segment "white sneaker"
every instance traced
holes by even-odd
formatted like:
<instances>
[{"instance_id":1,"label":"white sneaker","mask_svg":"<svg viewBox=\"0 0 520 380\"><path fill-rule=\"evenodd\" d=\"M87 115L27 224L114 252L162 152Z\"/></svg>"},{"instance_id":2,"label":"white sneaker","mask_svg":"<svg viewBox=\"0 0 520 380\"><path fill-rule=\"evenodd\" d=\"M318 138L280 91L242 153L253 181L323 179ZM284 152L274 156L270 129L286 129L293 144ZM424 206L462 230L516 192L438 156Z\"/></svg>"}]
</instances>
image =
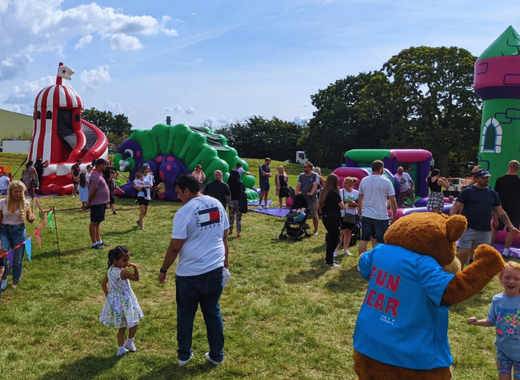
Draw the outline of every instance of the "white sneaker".
<instances>
[{"instance_id":1,"label":"white sneaker","mask_svg":"<svg viewBox=\"0 0 520 380\"><path fill-rule=\"evenodd\" d=\"M124 346L124 348L128 350L128 351L135 352L136 350L135 344L132 342L127 341Z\"/></svg>"},{"instance_id":2,"label":"white sneaker","mask_svg":"<svg viewBox=\"0 0 520 380\"><path fill-rule=\"evenodd\" d=\"M339 268L342 267L338 264L334 262L333 264L327 264L328 266L336 268Z\"/></svg>"},{"instance_id":3,"label":"white sneaker","mask_svg":"<svg viewBox=\"0 0 520 380\"><path fill-rule=\"evenodd\" d=\"M216 366L221 364L223 362L218 362L210 358L209 351L208 353L204 353L206 354L204 355L206 360L207 361Z\"/></svg>"},{"instance_id":4,"label":"white sneaker","mask_svg":"<svg viewBox=\"0 0 520 380\"><path fill-rule=\"evenodd\" d=\"M350 256L352 256L352 253L347 249L343 251L343 254Z\"/></svg>"},{"instance_id":5,"label":"white sneaker","mask_svg":"<svg viewBox=\"0 0 520 380\"><path fill-rule=\"evenodd\" d=\"M178 362L178 366L183 367L181 366L185 366L193 357L194 359L194 356L192 352L190 356L187 360L180 360L179 358Z\"/></svg>"},{"instance_id":6,"label":"white sneaker","mask_svg":"<svg viewBox=\"0 0 520 380\"><path fill-rule=\"evenodd\" d=\"M260 210L262 210L262 206L260 204L257 209Z\"/></svg>"},{"instance_id":7,"label":"white sneaker","mask_svg":"<svg viewBox=\"0 0 520 380\"><path fill-rule=\"evenodd\" d=\"M128 353L129 351L123 347L122 349L120 348L118 348L118 352L117 356L122 356Z\"/></svg>"},{"instance_id":8,"label":"white sneaker","mask_svg":"<svg viewBox=\"0 0 520 380\"><path fill-rule=\"evenodd\" d=\"M6 289L8 281L8 279L2 279L1 282L0 289L2 290Z\"/></svg>"},{"instance_id":9,"label":"white sneaker","mask_svg":"<svg viewBox=\"0 0 520 380\"><path fill-rule=\"evenodd\" d=\"M152 200L151 197L145 197L145 200L150 200L148 201Z\"/></svg>"},{"instance_id":10,"label":"white sneaker","mask_svg":"<svg viewBox=\"0 0 520 380\"><path fill-rule=\"evenodd\" d=\"M318 231L315 231L313 234L314 236L318 236Z\"/></svg>"},{"instance_id":11,"label":"white sneaker","mask_svg":"<svg viewBox=\"0 0 520 380\"><path fill-rule=\"evenodd\" d=\"M334 250L333 257L338 257L339 256L339 252L336 250L335 252Z\"/></svg>"}]
</instances>

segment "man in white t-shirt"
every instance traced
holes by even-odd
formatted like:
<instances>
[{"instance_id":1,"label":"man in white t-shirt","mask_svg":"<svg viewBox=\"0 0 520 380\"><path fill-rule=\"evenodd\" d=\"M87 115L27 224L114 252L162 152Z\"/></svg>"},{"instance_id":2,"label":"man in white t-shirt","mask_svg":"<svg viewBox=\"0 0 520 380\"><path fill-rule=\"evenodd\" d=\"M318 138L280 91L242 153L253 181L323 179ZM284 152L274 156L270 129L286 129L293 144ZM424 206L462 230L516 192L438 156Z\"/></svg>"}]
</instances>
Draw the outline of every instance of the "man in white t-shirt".
<instances>
[{"instance_id":1,"label":"man in white t-shirt","mask_svg":"<svg viewBox=\"0 0 520 380\"><path fill-rule=\"evenodd\" d=\"M6 195L10 181L10 180L6 172L2 172L4 173L0 174L0 195Z\"/></svg>"},{"instance_id":2,"label":"man in white t-shirt","mask_svg":"<svg viewBox=\"0 0 520 380\"><path fill-rule=\"evenodd\" d=\"M392 213L391 222L394 223L397 207L394 187L390 180L383 176L384 165L382 161L377 160L372 163L372 174L362 179L358 190L359 194L358 202L360 214L362 215L362 234L358 249L359 256L366 251L368 242L374 234L378 243L384 243L384 235L389 225L389 218L387 210L387 198L390 202Z\"/></svg>"},{"instance_id":3,"label":"man in white t-shirt","mask_svg":"<svg viewBox=\"0 0 520 380\"><path fill-rule=\"evenodd\" d=\"M400 186L399 193L398 206L399 208L403 207L404 203L409 198L413 207L414 201L415 203L414 183L411 177L408 172L411 168L411 166L407 164L406 169L402 167L398 167L397 172L394 177Z\"/></svg>"},{"instance_id":4,"label":"man in white t-shirt","mask_svg":"<svg viewBox=\"0 0 520 380\"><path fill-rule=\"evenodd\" d=\"M176 179L174 184L177 195L184 205L177 212L174 217L172 237L159 273L159 283L165 283L167 270L174 262L178 255L179 259L176 270L177 337L178 347L178 366L185 366L193 356L191 348L194 318L199 304L205 320L208 340L210 351L204 355L206 360L216 366L224 361L224 345L223 324L220 310L219 301L223 288L223 269L228 267L228 246L227 237L229 224L225 209L218 200L209 196L202 195L199 190L199 182L191 175L181 175Z\"/></svg>"}]
</instances>

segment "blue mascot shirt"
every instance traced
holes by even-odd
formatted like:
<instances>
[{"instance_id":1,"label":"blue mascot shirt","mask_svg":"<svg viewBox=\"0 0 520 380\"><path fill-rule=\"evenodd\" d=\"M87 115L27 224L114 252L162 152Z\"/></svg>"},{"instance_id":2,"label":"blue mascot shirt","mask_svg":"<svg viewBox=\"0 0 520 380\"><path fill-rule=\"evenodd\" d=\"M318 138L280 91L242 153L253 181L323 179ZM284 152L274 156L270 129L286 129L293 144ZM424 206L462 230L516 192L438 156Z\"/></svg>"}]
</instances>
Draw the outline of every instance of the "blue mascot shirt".
<instances>
[{"instance_id":1,"label":"blue mascot shirt","mask_svg":"<svg viewBox=\"0 0 520 380\"><path fill-rule=\"evenodd\" d=\"M381 244L362 256L359 261L360 272L364 279L369 281L369 286L359 313L354 334L354 349L360 353L383 363L410 369L427 370L442 367L448 367L454 362L450 353L447 335L448 323L448 306L440 306L445 289L455 275L445 272L433 257L421 255L398 246Z\"/></svg>"}]
</instances>

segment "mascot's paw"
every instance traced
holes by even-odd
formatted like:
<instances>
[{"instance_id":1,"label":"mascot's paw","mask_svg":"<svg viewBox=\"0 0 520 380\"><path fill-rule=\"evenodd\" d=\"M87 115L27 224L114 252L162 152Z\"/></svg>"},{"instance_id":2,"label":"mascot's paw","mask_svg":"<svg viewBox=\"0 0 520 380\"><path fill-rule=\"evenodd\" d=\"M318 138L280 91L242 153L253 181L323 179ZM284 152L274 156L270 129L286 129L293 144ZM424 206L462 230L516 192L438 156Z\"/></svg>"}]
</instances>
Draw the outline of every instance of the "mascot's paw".
<instances>
[{"instance_id":1,"label":"mascot's paw","mask_svg":"<svg viewBox=\"0 0 520 380\"><path fill-rule=\"evenodd\" d=\"M479 246L474 253L474 262L455 274L455 276L448 285L443 296L442 301L442 305L454 305L472 297L485 287L491 280L505 268L505 263L499 252L491 246L485 244Z\"/></svg>"},{"instance_id":2,"label":"mascot's paw","mask_svg":"<svg viewBox=\"0 0 520 380\"><path fill-rule=\"evenodd\" d=\"M505 267L505 263L500 253L496 249L491 246L486 244L483 244L478 246L474 253L473 258L474 262L484 262L486 266L490 272L501 272Z\"/></svg>"}]
</instances>

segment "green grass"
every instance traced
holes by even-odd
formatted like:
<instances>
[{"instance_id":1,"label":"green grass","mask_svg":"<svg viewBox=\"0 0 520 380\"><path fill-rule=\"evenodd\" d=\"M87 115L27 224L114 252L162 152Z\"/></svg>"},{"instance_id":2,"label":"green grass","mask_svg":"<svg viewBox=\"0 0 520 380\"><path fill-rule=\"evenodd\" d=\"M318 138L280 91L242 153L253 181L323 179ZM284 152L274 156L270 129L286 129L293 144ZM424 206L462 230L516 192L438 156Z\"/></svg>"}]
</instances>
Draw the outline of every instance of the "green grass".
<instances>
[{"instance_id":1,"label":"green grass","mask_svg":"<svg viewBox=\"0 0 520 380\"><path fill-rule=\"evenodd\" d=\"M323 265L325 229L320 224L320 235L298 242L278 239L284 220L251 212L243 216L243 239L230 238L230 269L232 276L221 298L226 341L226 362L217 368L205 363L203 355L208 349L204 324L200 312L196 316L193 344L195 358L184 368L176 366L176 324L174 272L172 267L166 285L158 284L157 277L171 234L173 216L181 204L157 201L152 202L145 222L147 231L137 230L138 207L130 200L116 198L117 216L109 214L102 226L102 238L112 245L125 244L140 269L141 281L131 283L145 315L136 334L137 352L117 359L116 330L97 322L105 299L100 284L106 272L107 251L91 251L88 232L89 214L81 211L79 200L64 196L40 198L43 208L55 207L61 254L58 258L55 230L45 227L42 231L42 249L33 241L32 263L24 260L24 273L18 289L3 292L0 307L0 348L1 378L10 380L55 379L291 379L354 379L352 356L352 337L357 315L367 285L356 269L356 257L339 257L341 268L332 269ZM470 316L485 317L493 294L500 292L500 283L494 281L478 295L462 304L451 308L449 336L455 363L453 369L454 379L496 379L493 329L468 326L465 320ZM302 166L293 164L285 166L293 186ZM0 154L0 163L22 162L19 158ZM259 160L247 160L251 163L250 172L257 172ZM27 227L29 235L39 225L37 221Z\"/></svg>"}]
</instances>

